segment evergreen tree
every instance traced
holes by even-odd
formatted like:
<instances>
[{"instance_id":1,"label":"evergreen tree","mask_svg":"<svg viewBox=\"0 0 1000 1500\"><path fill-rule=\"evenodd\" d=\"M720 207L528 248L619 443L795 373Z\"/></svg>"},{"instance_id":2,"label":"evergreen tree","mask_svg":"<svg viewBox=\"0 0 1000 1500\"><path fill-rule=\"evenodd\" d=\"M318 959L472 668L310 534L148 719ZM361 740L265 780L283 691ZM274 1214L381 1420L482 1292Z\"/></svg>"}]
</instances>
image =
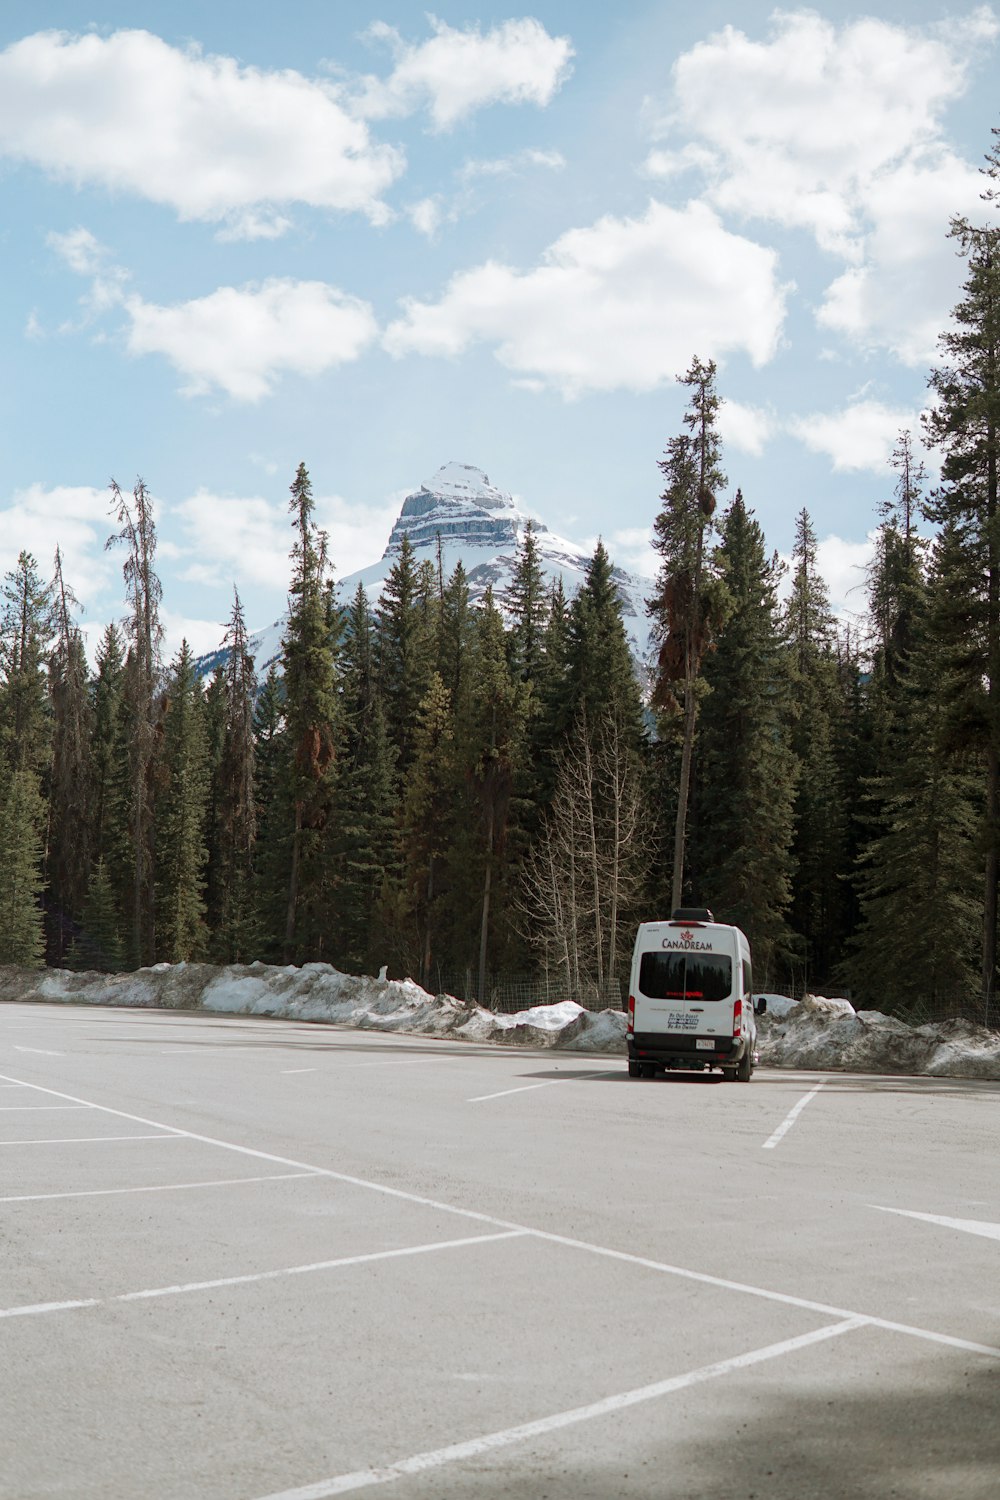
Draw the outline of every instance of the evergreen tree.
<instances>
[{"instance_id":1,"label":"evergreen tree","mask_svg":"<svg viewBox=\"0 0 1000 1500\"><path fill-rule=\"evenodd\" d=\"M954 755L948 751L947 705L938 691L943 670L942 647L932 631L933 618L940 619L962 549L953 528L946 526L936 547L930 584L921 588L910 617L911 642L896 662L893 711L886 721L880 768L871 781L869 795L874 812L870 837L860 853L858 879L861 918L846 971L860 1002L872 1008L915 1015L967 1008L968 996L979 988L976 955L981 948L982 900L980 885L981 857L977 848L980 820L975 780L975 754Z\"/></svg>"},{"instance_id":2,"label":"evergreen tree","mask_svg":"<svg viewBox=\"0 0 1000 1500\"><path fill-rule=\"evenodd\" d=\"M290 491L290 509L296 536L292 552L293 574L290 587L288 619L282 646L285 700L284 707L294 812L285 932L285 960L320 955L326 925L328 891L324 879L324 832L329 818L335 772L337 631L324 534L316 528L311 483L304 464L300 464Z\"/></svg>"},{"instance_id":3,"label":"evergreen tree","mask_svg":"<svg viewBox=\"0 0 1000 1500\"><path fill-rule=\"evenodd\" d=\"M83 907L79 928L67 955L67 966L71 969L116 973L125 967L124 947L121 937L121 920L113 885L103 858L99 858L93 868Z\"/></svg>"},{"instance_id":4,"label":"evergreen tree","mask_svg":"<svg viewBox=\"0 0 1000 1500\"><path fill-rule=\"evenodd\" d=\"M510 668L523 682L535 683L541 672L549 603L539 558L540 552L534 524L530 519L518 539L514 566L510 586L503 600L512 622L509 638Z\"/></svg>"},{"instance_id":5,"label":"evergreen tree","mask_svg":"<svg viewBox=\"0 0 1000 1500\"><path fill-rule=\"evenodd\" d=\"M448 892L442 884L444 860L451 838L455 783L453 748L454 726L449 694L438 673L433 671L427 693L419 707L413 738L413 759L404 783L402 814L403 890L399 907L405 956L416 965L419 983L430 986L435 969L439 916Z\"/></svg>"},{"instance_id":6,"label":"evergreen tree","mask_svg":"<svg viewBox=\"0 0 1000 1500\"><path fill-rule=\"evenodd\" d=\"M717 562L726 579L732 607L716 638L716 649L705 662L704 675L709 692L704 701L699 724L695 827L698 833L690 854L697 885L719 920L736 924L749 934L760 976L770 975L772 981L790 943L787 914L791 899L791 852L795 765L787 735L788 673L776 593L783 568L776 554L768 557L761 528L739 492L723 518Z\"/></svg>"},{"instance_id":7,"label":"evergreen tree","mask_svg":"<svg viewBox=\"0 0 1000 1500\"><path fill-rule=\"evenodd\" d=\"M847 869L845 808L837 752L838 717L842 709L835 628L826 585L818 569L816 536L806 509L797 518L792 557L792 586L785 617L792 696L790 741L797 765L797 787L792 855L796 872L790 921L801 942L802 980L830 979L839 960L846 927L842 873Z\"/></svg>"},{"instance_id":8,"label":"evergreen tree","mask_svg":"<svg viewBox=\"0 0 1000 1500\"><path fill-rule=\"evenodd\" d=\"M496 869L504 850L516 769L521 756L526 690L510 673L503 620L494 602L490 589L477 613L474 669L475 689L460 726L468 786L471 796L477 860L482 870L479 908L478 979L477 992L480 1004L485 1004L487 964L492 929L491 924Z\"/></svg>"},{"instance_id":9,"label":"evergreen tree","mask_svg":"<svg viewBox=\"0 0 1000 1500\"><path fill-rule=\"evenodd\" d=\"M967 263L964 297L954 311L952 328L939 339L943 363L931 374L930 384L936 399L924 421L930 441L942 451L941 483L928 510L958 544L950 559L951 599L941 601L936 627L942 642L947 710L944 738L963 757L974 746L982 771L984 809L982 826L984 919L980 987L987 1006L995 992L997 973L998 887L1000 883L1000 525L998 521L998 481L1000 458L1000 228L980 228L958 218L950 231ZM995 155L989 158L991 176L998 171Z\"/></svg>"},{"instance_id":10,"label":"evergreen tree","mask_svg":"<svg viewBox=\"0 0 1000 1500\"><path fill-rule=\"evenodd\" d=\"M54 632L51 593L40 577L36 561L30 552L21 551L15 568L5 575L2 586L3 609L0 618L0 742L9 765L42 776L48 767L51 733L44 667L47 648Z\"/></svg>"},{"instance_id":11,"label":"evergreen tree","mask_svg":"<svg viewBox=\"0 0 1000 1500\"><path fill-rule=\"evenodd\" d=\"M417 711L429 688L433 669L434 638L428 617L426 576L422 576L409 537L403 533L398 557L386 580L376 614L377 649L380 680L390 741L395 748L397 777L403 778L409 769L415 750Z\"/></svg>"},{"instance_id":12,"label":"evergreen tree","mask_svg":"<svg viewBox=\"0 0 1000 1500\"><path fill-rule=\"evenodd\" d=\"M569 607L566 642L566 696L564 704L564 730L585 715L595 731L603 712L611 710L635 749L643 740L643 712L640 692L622 618L622 604L610 558L601 540L587 566L584 582Z\"/></svg>"},{"instance_id":13,"label":"evergreen tree","mask_svg":"<svg viewBox=\"0 0 1000 1500\"><path fill-rule=\"evenodd\" d=\"M691 393L684 421L687 431L671 441L660 467L668 484L661 497L663 506L654 524L654 547L661 559L655 593L648 603L660 649L653 690L653 705L668 717L682 715L681 750L671 884L671 908L680 904L683 888L688 809L696 727L701 690L699 680L704 656L726 611L725 590L706 555L718 493L727 483L721 468L721 444L717 429L719 399L715 387L716 364L695 359L682 380Z\"/></svg>"},{"instance_id":14,"label":"evergreen tree","mask_svg":"<svg viewBox=\"0 0 1000 1500\"><path fill-rule=\"evenodd\" d=\"M102 863L113 890L115 906L119 916L126 911L131 887L129 813L130 782L124 657L122 641L116 626L112 623L105 628L96 658L96 675L91 687L93 733L92 740L92 791L91 848L93 861Z\"/></svg>"},{"instance_id":15,"label":"evergreen tree","mask_svg":"<svg viewBox=\"0 0 1000 1500\"><path fill-rule=\"evenodd\" d=\"M223 644L227 652L222 688L221 742L216 769L216 796L218 837L217 882L218 898L214 937L216 950L224 963L246 962L253 957L257 933L254 903L253 875L257 825L255 777L254 712L257 687L241 600L235 588L233 608Z\"/></svg>"},{"instance_id":16,"label":"evergreen tree","mask_svg":"<svg viewBox=\"0 0 1000 1500\"><path fill-rule=\"evenodd\" d=\"M61 552L56 548L55 575L51 589L55 610L56 641L49 663L49 693L52 723L52 754L49 784L49 829L46 870L49 892L49 921L48 962L59 965L64 957L87 890L91 862L93 771L93 713L89 692L89 673L81 634L70 613L77 602L63 577Z\"/></svg>"},{"instance_id":17,"label":"evergreen tree","mask_svg":"<svg viewBox=\"0 0 1000 1500\"><path fill-rule=\"evenodd\" d=\"M208 935L205 920L205 869L208 851L204 840L209 786L203 695L188 643L184 641L171 669L164 715L160 773L162 791L156 805L158 862L159 958L173 963L205 956Z\"/></svg>"},{"instance_id":18,"label":"evergreen tree","mask_svg":"<svg viewBox=\"0 0 1000 1500\"><path fill-rule=\"evenodd\" d=\"M107 540L106 547L122 544L127 549L123 570L128 608L125 630L128 647L123 684L126 715L126 737L129 750L130 899L131 959L136 966L152 962L156 947L156 855L153 801L154 767L158 723L162 630L158 614L163 590L155 570L156 532L152 499L143 481L138 479L128 500L116 482L111 480L112 511L122 529Z\"/></svg>"},{"instance_id":19,"label":"evergreen tree","mask_svg":"<svg viewBox=\"0 0 1000 1500\"><path fill-rule=\"evenodd\" d=\"M397 869L393 761L377 675L373 620L364 587L359 584L347 614L341 665L343 739L340 756L335 847L338 884L337 963L353 973L381 965L376 915L388 875Z\"/></svg>"}]
</instances>

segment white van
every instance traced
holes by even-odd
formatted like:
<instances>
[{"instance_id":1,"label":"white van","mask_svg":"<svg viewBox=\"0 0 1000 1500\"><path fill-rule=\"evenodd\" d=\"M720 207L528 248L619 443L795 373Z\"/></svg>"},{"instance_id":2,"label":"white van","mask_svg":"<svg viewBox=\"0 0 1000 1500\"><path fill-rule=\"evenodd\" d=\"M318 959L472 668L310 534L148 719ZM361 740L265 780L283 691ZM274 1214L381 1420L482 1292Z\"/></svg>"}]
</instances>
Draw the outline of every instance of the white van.
<instances>
[{"instance_id":1,"label":"white van","mask_svg":"<svg viewBox=\"0 0 1000 1500\"><path fill-rule=\"evenodd\" d=\"M738 927L715 923L710 910L678 908L669 921L642 923L637 932L630 975L627 1030L628 1068L630 1078L648 1077L667 1069L721 1069L726 1078L749 1082L753 1071L756 1033L749 940Z\"/></svg>"}]
</instances>

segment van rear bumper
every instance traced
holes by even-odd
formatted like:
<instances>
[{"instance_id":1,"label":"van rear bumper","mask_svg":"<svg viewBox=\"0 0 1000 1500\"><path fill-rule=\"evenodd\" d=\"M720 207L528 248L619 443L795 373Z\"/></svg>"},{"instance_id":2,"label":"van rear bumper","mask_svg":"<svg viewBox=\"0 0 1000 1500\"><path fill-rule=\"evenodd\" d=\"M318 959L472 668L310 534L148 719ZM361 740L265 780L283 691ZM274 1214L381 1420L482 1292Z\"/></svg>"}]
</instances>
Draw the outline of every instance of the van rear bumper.
<instances>
[{"instance_id":1,"label":"van rear bumper","mask_svg":"<svg viewBox=\"0 0 1000 1500\"><path fill-rule=\"evenodd\" d=\"M714 1037L662 1032L638 1032L626 1042L630 1059L666 1067L681 1068L703 1067L707 1065L733 1066L741 1060L752 1045L748 1038L732 1037ZM712 1048L696 1046L699 1041L712 1041Z\"/></svg>"}]
</instances>

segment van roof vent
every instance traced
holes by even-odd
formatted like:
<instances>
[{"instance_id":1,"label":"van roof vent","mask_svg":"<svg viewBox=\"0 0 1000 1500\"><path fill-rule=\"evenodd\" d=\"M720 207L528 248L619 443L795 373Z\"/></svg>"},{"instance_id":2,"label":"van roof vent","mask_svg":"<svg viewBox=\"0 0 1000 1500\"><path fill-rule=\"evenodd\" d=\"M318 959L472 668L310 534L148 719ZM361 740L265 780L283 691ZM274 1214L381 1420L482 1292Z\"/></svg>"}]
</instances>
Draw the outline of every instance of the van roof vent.
<instances>
[{"instance_id":1,"label":"van roof vent","mask_svg":"<svg viewBox=\"0 0 1000 1500\"><path fill-rule=\"evenodd\" d=\"M680 907L673 910L671 921L685 922L714 922L713 913L708 908L688 908Z\"/></svg>"}]
</instances>

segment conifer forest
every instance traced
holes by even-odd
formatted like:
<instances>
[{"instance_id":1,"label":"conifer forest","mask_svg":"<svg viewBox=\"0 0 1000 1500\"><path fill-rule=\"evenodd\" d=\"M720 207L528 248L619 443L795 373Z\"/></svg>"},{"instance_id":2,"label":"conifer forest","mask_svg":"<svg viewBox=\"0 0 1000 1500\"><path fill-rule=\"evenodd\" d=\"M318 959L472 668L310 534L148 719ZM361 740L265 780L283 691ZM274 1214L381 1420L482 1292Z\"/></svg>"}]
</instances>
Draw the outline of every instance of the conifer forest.
<instances>
[{"instance_id":1,"label":"conifer forest","mask_svg":"<svg viewBox=\"0 0 1000 1500\"><path fill-rule=\"evenodd\" d=\"M648 597L657 655L644 671L632 661L608 553L599 542L575 598L544 586L532 529L521 538L511 589L474 607L461 563L449 577L403 542L380 600L339 599L305 464L290 484L288 613L280 664L256 681L240 596L234 593L222 665L204 682L187 646L163 660L155 512L146 484L110 489L109 546L121 558L126 611L87 660L71 580L24 551L3 581L0 627L0 963L117 971L163 961L329 963L350 973L388 973L485 1003L517 979L524 1004L563 998L620 1005L635 923L695 903L748 932L758 990L835 989L872 1008L918 1018L956 1014L1000 1025L996 996L1000 828L1000 231L956 220L951 233L963 264L964 288L931 378L923 441L936 462L929 482L912 432L901 431L871 518L877 539L860 608L848 625L833 616L808 507L799 504L789 576L727 466L716 423L723 396L714 363L694 359L682 378L687 404L682 426L649 461L658 571ZM994 190L1000 165L994 154L985 180Z\"/></svg>"}]
</instances>

